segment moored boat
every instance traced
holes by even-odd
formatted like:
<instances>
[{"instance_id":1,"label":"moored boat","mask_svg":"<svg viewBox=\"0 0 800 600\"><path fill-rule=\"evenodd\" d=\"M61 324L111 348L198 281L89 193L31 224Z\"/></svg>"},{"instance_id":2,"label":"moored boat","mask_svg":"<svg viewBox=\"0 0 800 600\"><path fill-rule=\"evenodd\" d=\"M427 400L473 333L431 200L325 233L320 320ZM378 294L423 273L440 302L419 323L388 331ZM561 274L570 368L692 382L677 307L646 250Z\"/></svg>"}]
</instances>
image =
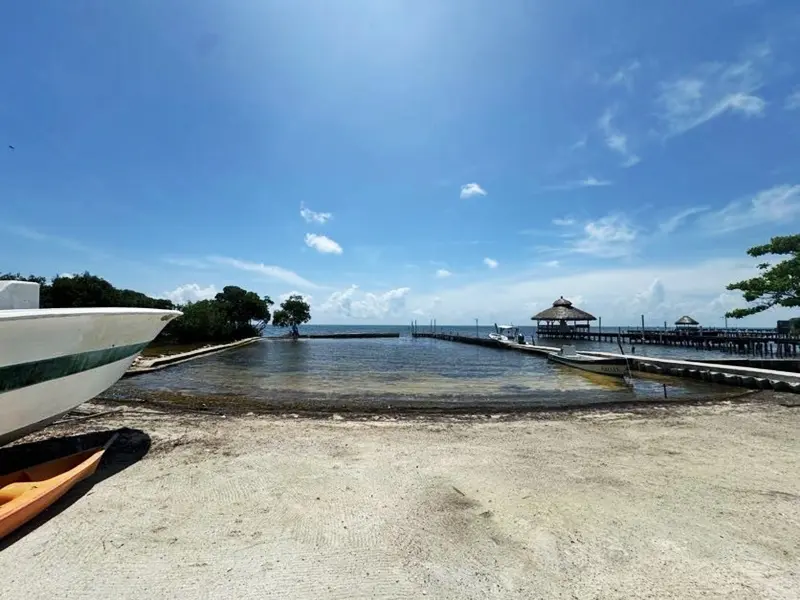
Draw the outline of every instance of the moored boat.
<instances>
[{"instance_id":1,"label":"moored boat","mask_svg":"<svg viewBox=\"0 0 800 600\"><path fill-rule=\"evenodd\" d=\"M117 437L115 434L103 447L95 448L53 460L6 475L0 476L0 538L2 538L33 518L56 501L75 485L95 472L104 453Z\"/></svg>"},{"instance_id":2,"label":"moored boat","mask_svg":"<svg viewBox=\"0 0 800 600\"><path fill-rule=\"evenodd\" d=\"M547 355L549 361L579 369L588 372L617 377L624 377L628 372L628 366L625 358L597 357L575 353L573 347L564 347L561 352L554 352Z\"/></svg>"},{"instance_id":3,"label":"moored boat","mask_svg":"<svg viewBox=\"0 0 800 600\"><path fill-rule=\"evenodd\" d=\"M495 332L487 334L489 338L501 344L525 344L524 335L520 333L519 328L512 325L500 325L494 324Z\"/></svg>"},{"instance_id":4,"label":"moored boat","mask_svg":"<svg viewBox=\"0 0 800 600\"><path fill-rule=\"evenodd\" d=\"M82 403L98 395L116 382L125 372L142 349L156 337L169 321L180 315L180 311L137 308L92 308L46 309L31 308L0 310L0 438L2 445L45 426Z\"/></svg>"}]
</instances>

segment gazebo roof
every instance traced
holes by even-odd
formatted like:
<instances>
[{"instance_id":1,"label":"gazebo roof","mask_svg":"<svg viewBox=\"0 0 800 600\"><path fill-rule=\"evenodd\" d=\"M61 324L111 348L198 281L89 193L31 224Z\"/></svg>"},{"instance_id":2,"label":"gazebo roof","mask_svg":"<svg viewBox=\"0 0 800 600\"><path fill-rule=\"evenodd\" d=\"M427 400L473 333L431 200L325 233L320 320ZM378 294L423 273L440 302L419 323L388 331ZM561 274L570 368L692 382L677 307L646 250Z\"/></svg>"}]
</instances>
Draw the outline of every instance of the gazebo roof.
<instances>
[{"instance_id":1,"label":"gazebo roof","mask_svg":"<svg viewBox=\"0 0 800 600\"><path fill-rule=\"evenodd\" d=\"M675 325L699 325L699 322L686 314L679 319L675 323Z\"/></svg>"},{"instance_id":2,"label":"gazebo roof","mask_svg":"<svg viewBox=\"0 0 800 600\"><path fill-rule=\"evenodd\" d=\"M574 307L571 302L562 296L554 302L552 307L545 310L533 316L531 320L564 321L593 321L597 319L594 316L584 311Z\"/></svg>"}]
</instances>

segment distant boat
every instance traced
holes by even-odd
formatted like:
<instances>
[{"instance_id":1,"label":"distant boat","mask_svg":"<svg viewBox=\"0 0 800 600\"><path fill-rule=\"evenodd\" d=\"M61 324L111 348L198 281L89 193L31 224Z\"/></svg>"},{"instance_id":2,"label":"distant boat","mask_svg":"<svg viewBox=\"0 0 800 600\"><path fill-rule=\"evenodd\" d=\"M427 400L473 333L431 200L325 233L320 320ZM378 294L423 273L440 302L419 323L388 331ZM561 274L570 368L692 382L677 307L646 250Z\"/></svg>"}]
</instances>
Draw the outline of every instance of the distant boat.
<instances>
[{"instance_id":1,"label":"distant boat","mask_svg":"<svg viewBox=\"0 0 800 600\"><path fill-rule=\"evenodd\" d=\"M125 372L139 353L158 335L168 322L180 315L180 311L137 308L95 308L49 309L28 308L0 310L0 436L0 446L45 426L82 403L96 396L114 384ZM38 295L34 305L38 305Z\"/></svg>"},{"instance_id":2,"label":"distant boat","mask_svg":"<svg viewBox=\"0 0 800 600\"><path fill-rule=\"evenodd\" d=\"M0 477L0 538L2 538L33 518L56 501L79 482L95 472L104 453L117 437L115 434L103 447L91 449L47 462Z\"/></svg>"},{"instance_id":3,"label":"distant boat","mask_svg":"<svg viewBox=\"0 0 800 600\"><path fill-rule=\"evenodd\" d=\"M581 354L577 354L572 346L566 346L559 352L554 352L547 355L548 360L560 364L576 368L585 371L593 373L617 377L624 377L628 372L628 366L625 358L615 358L597 357Z\"/></svg>"},{"instance_id":4,"label":"distant boat","mask_svg":"<svg viewBox=\"0 0 800 600\"><path fill-rule=\"evenodd\" d=\"M520 334L519 328L512 325L499 325L495 324L495 332L488 334L488 337L493 340L502 344L525 344L524 335Z\"/></svg>"}]
</instances>

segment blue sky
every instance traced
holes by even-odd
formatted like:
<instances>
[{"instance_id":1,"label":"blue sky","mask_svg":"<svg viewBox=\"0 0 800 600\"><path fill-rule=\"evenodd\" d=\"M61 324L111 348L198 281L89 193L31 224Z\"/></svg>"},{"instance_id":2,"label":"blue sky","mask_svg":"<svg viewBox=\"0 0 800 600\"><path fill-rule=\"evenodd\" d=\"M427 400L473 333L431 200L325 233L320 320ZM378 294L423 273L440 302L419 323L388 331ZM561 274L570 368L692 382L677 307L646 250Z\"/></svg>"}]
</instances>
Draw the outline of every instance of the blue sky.
<instances>
[{"instance_id":1,"label":"blue sky","mask_svg":"<svg viewBox=\"0 0 800 600\"><path fill-rule=\"evenodd\" d=\"M791 1L709 0L699 3L576 0L571 2L522 1L262 1L64 2L15 3L0 20L0 255L3 269L49 275L89 270L123 286L184 301L206 297L231 283L279 298L293 291L307 294L317 323L429 321L470 324L475 319L523 322L562 294L611 324L637 323L641 312L654 324L689 313L708 325L718 325L725 310L742 304L724 285L754 273L745 248L797 230L800 201L800 6ZM745 325L773 324L786 310L747 319Z\"/></svg>"}]
</instances>

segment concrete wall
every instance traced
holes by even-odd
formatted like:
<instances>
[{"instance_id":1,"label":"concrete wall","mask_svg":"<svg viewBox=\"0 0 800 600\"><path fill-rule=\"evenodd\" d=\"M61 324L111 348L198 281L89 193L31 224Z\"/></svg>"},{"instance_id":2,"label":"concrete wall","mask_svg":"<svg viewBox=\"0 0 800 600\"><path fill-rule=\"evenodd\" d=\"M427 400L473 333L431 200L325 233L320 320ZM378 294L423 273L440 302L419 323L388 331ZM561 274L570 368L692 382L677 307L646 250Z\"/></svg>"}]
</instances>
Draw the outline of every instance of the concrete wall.
<instances>
[{"instance_id":1,"label":"concrete wall","mask_svg":"<svg viewBox=\"0 0 800 600\"><path fill-rule=\"evenodd\" d=\"M0 281L0 310L17 309L39 309L39 284L33 282L11 281Z\"/></svg>"},{"instance_id":2,"label":"concrete wall","mask_svg":"<svg viewBox=\"0 0 800 600\"><path fill-rule=\"evenodd\" d=\"M718 364L727 365L749 367L762 369L800 373L800 359L779 359L757 358L725 359L696 359L692 358L693 362Z\"/></svg>"}]
</instances>

